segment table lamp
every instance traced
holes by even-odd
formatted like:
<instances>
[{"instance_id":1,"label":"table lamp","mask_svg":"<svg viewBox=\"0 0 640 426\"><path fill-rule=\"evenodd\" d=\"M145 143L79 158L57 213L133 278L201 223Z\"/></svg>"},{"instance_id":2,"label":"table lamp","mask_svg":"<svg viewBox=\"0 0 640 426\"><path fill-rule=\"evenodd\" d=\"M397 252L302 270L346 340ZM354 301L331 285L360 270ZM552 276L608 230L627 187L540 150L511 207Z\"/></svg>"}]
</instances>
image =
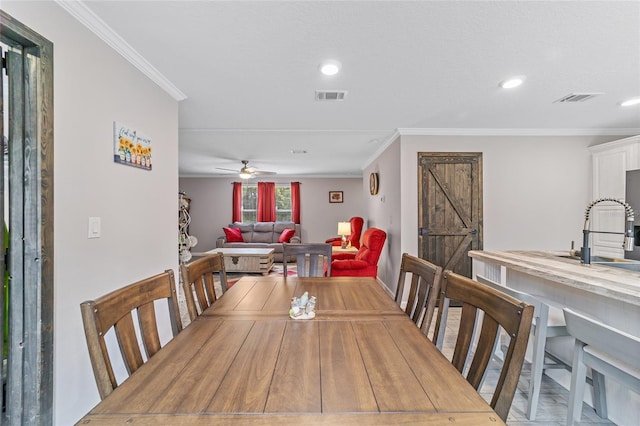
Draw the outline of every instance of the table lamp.
<instances>
[{"instance_id":1,"label":"table lamp","mask_svg":"<svg viewBox=\"0 0 640 426\"><path fill-rule=\"evenodd\" d=\"M337 234L342 236L342 241L341 248L344 249L347 247L347 235L351 235L351 226L350 222L339 222L338 225L338 230Z\"/></svg>"}]
</instances>

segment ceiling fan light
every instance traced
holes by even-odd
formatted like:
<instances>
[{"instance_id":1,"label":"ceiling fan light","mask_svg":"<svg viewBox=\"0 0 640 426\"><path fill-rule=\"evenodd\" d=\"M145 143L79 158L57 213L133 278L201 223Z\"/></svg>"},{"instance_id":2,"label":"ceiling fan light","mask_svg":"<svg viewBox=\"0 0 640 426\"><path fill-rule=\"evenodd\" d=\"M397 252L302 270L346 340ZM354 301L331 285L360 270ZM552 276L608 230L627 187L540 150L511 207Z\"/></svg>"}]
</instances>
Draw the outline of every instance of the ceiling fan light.
<instances>
[{"instance_id":1,"label":"ceiling fan light","mask_svg":"<svg viewBox=\"0 0 640 426\"><path fill-rule=\"evenodd\" d=\"M242 179L250 179L252 176L253 175L249 172L243 171L239 173L239 177Z\"/></svg>"}]
</instances>

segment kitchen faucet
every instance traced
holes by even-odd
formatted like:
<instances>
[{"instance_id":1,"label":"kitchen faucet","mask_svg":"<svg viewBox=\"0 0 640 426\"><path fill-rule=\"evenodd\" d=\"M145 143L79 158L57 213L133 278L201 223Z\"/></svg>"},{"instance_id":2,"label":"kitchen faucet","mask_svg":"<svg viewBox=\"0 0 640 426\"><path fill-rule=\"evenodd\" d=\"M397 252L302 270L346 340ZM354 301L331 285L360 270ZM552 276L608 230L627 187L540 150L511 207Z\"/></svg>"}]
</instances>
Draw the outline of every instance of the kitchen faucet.
<instances>
[{"instance_id":1,"label":"kitchen faucet","mask_svg":"<svg viewBox=\"0 0 640 426\"><path fill-rule=\"evenodd\" d=\"M581 255L582 263L587 264L591 264L591 258L589 244L589 237L590 233L600 233L624 235L623 249L626 251L633 251L634 239L633 229L634 219L634 211L630 205L623 201L612 198L601 198L590 203L587 208L585 214L585 220L583 232L583 246L581 249ZM626 232L590 231L589 215L591 210L596 204L607 201L614 202L620 204L625 208L626 220Z\"/></svg>"}]
</instances>

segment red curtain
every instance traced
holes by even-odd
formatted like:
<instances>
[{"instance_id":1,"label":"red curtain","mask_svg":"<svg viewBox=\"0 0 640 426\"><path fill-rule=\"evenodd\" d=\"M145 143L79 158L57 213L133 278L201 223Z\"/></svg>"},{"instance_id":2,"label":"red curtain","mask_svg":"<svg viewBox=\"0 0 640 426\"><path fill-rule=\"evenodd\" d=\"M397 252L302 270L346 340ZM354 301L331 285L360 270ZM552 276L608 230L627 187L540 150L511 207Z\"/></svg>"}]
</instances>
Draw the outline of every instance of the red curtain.
<instances>
[{"instance_id":1,"label":"red curtain","mask_svg":"<svg viewBox=\"0 0 640 426\"><path fill-rule=\"evenodd\" d=\"M232 222L242 222L242 182L234 182L233 185L232 211Z\"/></svg>"},{"instance_id":2,"label":"red curtain","mask_svg":"<svg viewBox=\"0 0 640 426\"><path fill-rule=\"evenodd\" d=\"M300 224L300 182L291 182L291 189L292 217L292 221L297 224Z\"/></svg>"},{"instance_id":3,"label":"red curtain","mask_svg":"<svg viewBox=\"0 0 640 426\"><path fill-rule=\"evenodd\" d=\"M258 198L257 211L257 222L271 222L276 220L275 191L275 183L271 182L258 182L257 187Z\"/></svg>"}]
</instances>

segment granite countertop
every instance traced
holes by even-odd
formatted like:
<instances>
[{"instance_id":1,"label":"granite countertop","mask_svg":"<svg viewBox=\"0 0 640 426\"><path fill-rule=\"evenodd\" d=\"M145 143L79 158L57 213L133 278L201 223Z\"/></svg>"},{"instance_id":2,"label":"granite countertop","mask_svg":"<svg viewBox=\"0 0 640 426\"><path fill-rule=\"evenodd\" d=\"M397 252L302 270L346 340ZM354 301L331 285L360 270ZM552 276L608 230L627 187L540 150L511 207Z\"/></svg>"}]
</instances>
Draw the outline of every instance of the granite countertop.
<instances>
[{"instance_id":1,"label":"granite countertop","mask_svg":"<svg viewBox=\"0 0 640 426\"><path fill-rule=\"evenodd\" d=\"M568 256L568 251L482 251L474 250L469 252L469 256L475 259L506 266L511 269L593 293L635 305L640 306L640 272L596 264L584 265L578 260L559 256Z\"/></svg>"}]
</instances>

